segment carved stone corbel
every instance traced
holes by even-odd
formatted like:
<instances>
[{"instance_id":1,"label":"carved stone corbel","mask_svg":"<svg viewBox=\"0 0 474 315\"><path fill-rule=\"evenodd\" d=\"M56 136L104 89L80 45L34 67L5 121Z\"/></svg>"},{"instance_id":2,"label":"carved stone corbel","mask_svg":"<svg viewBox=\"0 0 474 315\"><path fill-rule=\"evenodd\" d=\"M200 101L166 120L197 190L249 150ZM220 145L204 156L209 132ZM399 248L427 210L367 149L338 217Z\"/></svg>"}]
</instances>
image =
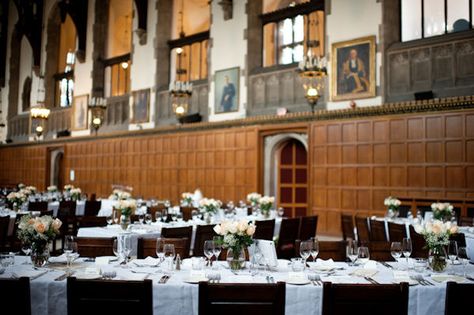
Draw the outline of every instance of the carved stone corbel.
<instances>
[{"instance_id":1,"label":"carved stone corbel","mask_svg":"<svg viewBox=\"0 0 474 315\"><path fill-rule=\"evenodd\" d=\"M146 30L139 28L135 30L135 32L139 39L139 44L141 45L145 45L147 41L147 34Z\"/></svg>"},{"instance_id":2,"label":"carved stone corbel","mask_svg":"<svg viewBox=\"0 0 474 315\"><path fill-rule=\"evenodd\" d=\"M233 1L231 0L221 0L218 4L222 7L224 15L224 19L225 21L233 18Z\"/></svg>"}]
</instances>

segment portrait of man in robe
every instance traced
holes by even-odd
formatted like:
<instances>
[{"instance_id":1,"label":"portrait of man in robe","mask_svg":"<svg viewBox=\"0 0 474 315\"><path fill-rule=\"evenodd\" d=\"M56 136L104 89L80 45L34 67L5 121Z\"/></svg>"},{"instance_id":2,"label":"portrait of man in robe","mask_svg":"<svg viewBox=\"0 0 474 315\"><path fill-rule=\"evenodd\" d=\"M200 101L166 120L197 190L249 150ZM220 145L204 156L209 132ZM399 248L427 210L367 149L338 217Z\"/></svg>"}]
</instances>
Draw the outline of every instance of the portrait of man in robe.
<instances>
[{"instance_id":1,"label":"portrait of man in robe","mask_svg":"<svg viewBox=\"0 0 474 315\"><path fill-rule=\"evenodd\" d=\"M223 113L238 111L239 80L239 68L233 68L224 70L216 71L215 76L215 113Z\"/></svg>"}]
</instances>

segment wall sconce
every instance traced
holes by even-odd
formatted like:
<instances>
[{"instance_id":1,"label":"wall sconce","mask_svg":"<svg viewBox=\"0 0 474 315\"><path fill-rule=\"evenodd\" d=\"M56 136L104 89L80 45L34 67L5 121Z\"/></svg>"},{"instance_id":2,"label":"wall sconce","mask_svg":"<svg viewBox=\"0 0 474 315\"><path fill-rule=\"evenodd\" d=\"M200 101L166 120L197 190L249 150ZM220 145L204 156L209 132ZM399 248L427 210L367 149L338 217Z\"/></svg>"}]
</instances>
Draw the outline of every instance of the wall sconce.
<instances>
[{"instance_id":1,"label":"wall sconce","mask_svg":"<svg viewBox=\"0 0 474 315\"><path fill-rule=\"evenodd\" d=\"M33 107L32 107L30 111L30 115L33 123L34 122L38 124L35 128L35 132L38 140L43 134L45 129L45 124L49 116L50 112L50 110L40 105L37 106Z\"/></svg>"},{"instance_id":2,"label":"wall sconce","mask_svg":"<svg viewBox=\"0 0 474 315\"><path fill-rule=\"evenodd\" d=\"M104 121L105 114L106 108L106 101L104 98L100 97L93 97L88 105L88 108L91 112L91 126L94 130L97 136L98 130L102 125Z\"/></svg>"}]
</instances>

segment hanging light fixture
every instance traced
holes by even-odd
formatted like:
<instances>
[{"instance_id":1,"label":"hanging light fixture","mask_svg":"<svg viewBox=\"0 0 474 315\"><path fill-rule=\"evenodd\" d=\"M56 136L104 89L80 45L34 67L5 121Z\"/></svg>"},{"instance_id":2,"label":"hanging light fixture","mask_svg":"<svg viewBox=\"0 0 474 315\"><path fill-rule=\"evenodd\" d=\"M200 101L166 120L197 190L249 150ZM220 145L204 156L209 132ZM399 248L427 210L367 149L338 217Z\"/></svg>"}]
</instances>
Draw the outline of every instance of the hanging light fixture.
<instances>
[{"instance_id":1,"label":"hanging light fixture","mask_svg":"<svg viewBox=\"0 0 474 315\"><path fill-rule=\"evenodd\" d=\"M38 80L37 99L37 105L32 107L30 110L30 115L33 125L36 125L35 130L36 135L38 140L43 134L45 130L45 126L50 114L50 109L46 108L44 102L44 95L45 97L44 88L44 80L41 75Z\"/></svg>"},{"instance_id":2,"label":"hanging light fixture","mask_svg":"<svg viewBox=\"0 0 474 315\"><path fill-rule=\"evenodd\" d=\"M94 130L97 136L98 130L102 125L104 121L105 114L106 108L106 100L102 97L92 97L91 100L88 105L88 108L91 112L91 126Z\"/></svg>"}]
</instances>

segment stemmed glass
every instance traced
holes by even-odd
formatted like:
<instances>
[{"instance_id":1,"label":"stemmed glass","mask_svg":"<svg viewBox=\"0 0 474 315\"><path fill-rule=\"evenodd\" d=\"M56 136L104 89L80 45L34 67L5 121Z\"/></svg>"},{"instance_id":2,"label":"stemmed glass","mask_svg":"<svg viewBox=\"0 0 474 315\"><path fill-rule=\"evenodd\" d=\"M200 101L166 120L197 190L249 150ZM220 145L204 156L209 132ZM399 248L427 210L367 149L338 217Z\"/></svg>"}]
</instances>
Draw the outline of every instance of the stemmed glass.
<instances>
[{"instance_id":1,"label":"stemmed glass","mask_svg":"<svg viewBox=\"0 0 474 315\"><path fill-rule=\"evenodd\" d=\"M220 254L222 250L222 242L221 237L217 236L215 236L213 237L214 247L214 252L213 250L214 255L216 258L216 263L215 265L218 270L218 266L217 262L219 258Z\"/></svg>"},{"instance_id":2,"label":"stemmed glass","mask_svg":"<svg viewBox=\"0 0 474 315\"><path fill-rule=\"evenodd\" d=\"M279 217L282 218L284 216L284 212L285 212L284 208L280 207L279 207L277 211Z\"/></svg>"},{"instance_id":3,"label":"stemmed glass","mask_svg":"<svg viewBox=\"0 0 474 315\"><path fill-rule=\"evenodd\" d=\"M129 235L124 235L122 236L121 237L121 252L123 256L125 263L125 265L127 265L130 254L132 250L132 237Z\"/></svg>"},{"instance_id":4,"label":"stemmed glass","mask_svg":"<svg viewBox=\"0 0 474 315\"><path fill-rule=\"evenodd\" d=\"M391 250L391 255L398 264L400 257L401 259L402 253L402 244L399 242L392 242L391 245L390 252Z\"/></svg>"},{"instance_id":5,"label":"stemmed glass","mask_svg":"<svg viewBox=\"0 0 474 315\"><path fill-rule=\"evenodd\" d=\"M163 250L164 252L164 257L167 262L168 262L168 265L170 272L173 268L173 261L175 257L175 249L174 244L164 244Z\"/></svg>"},{"instance_id":6,"label":"stemmed glass","mask_svg":"<svg viewBox=\"0 0 474 315\"><path fill-rule=\"evenodd\" d=\"M69 275L70 271L71 262L74 256L73 253L78 251L77 250L77 244L75 241L74 236L70 235L65 236L64 250L63 248L66 257L67 267L67 272Z\"/></svg>"},{"instance_id":7,"label":"stemmed glass","mask_svg":"<svg viewBox=\"0 0 474 315\"><path fill-rule=\"evenodd\" d=\"M409 268L409 258L412 252L412 243L410 238L403 238L402 243L402 251L403 255L406 259L407 269Z\"/></svg>"},{"instance_id":8,"label":"stemmed glass","mask_svg":"<svg viewBox=\"0 0 474 315\"><path fill-rule=\"evenodd\" d=\"M309 240L308 240L300 243L300 256L303 258L304 262L304 266L306 269L306 262L310 255L313 248L313 241Z\"/></svg>"},{"instance_id":9,"label":"stemmed glass","mask_svg":"<svg viewBox=\"0 0 474 315\"><path fill-rule=\"evenodd\" d=\"M317 257L319 253L319 243L318 239L314 238L312 241L312 246L310 252L310 254L314 262L315 262Z\"/></svg>"},{"instance_id":10,"label":"stemmed glass","mask_svg":"<svg viewBox=\"0 0 474 315\"><path fill-rule=\"evenodd\" d=\"M143 223L145 219L145 215L141 213L138 215L138 218L140 225L143 225Z\"/></svg>"},{"instance_id":11,"label":"stemmed glass","mask_svg":"<svg viewBox=\"0 0 474 315\"><path fill-rule=\"evenodd\" d=\"M192 221L196 221L198 217L198 211L194 209L191 211L191 213Z\"/></svg>"},{"instance_id":12,"label":"stemmed glass","mask_svg":"<svg viewBox=\"0 0 474 315\"><path fill-rule=\"evenodd\" d=\"M467 252L466 247L458 247L458 258L460 261L462 265L463 269L463 276L466 277L466 266L469 260L469 258Z\"/></svg>"},{"instance_id":13,"label":"stemmed glass","mask_svg":"<svg viewBox=\"0 0 474 315\"><path fill-rule=\"evenodd\" d=\"M106 218L107 224L110 226L113 222L114 219L112 213L110 216L109 214Z\"/></svg>"},{"instance_id":14,"label":"stemmed glass","mask_svg":"<svg viewBox=\"0 0 474 315\"><path fill-rule=\"evenodd\" d=\"M350 239L347 244L346 251L347 256L351 262L351 264L350 265L354 266L358 256L358 248L357 241Z\"/></svg>"},{"instance_id":15,"label":"stemmed glass","mask_svg":"<svg viewBox=\"0 0 474 315\"><path fill-rule=\"evenodd\" d=\"M453 240L450 240L448 246L448 256L450 260L453 266L456 259L458 256L458 246L457 241Z\"/></svg>"},{"instance_id":16,"label":"stemmed glass","mask_svg":"<svg viewBox=\"0 0 474 315\"><path fill-rule=\"evenodd\" d=\"M184 222L183 221L183 214L180 212L179 211L176 215L176 219L178 223Z\"/></svg>"},{"instance_id":17,"label":"stemmed glass","mask_svg":"<svg viewBox=\"0 0 474 315\"><path fill-rule=\"evenodd\" d=\"M145 222L147 225L151 225L152 221L152 217L151 214L147 213L146 215L145 213Z\"/></svg>"},{"instance_id":18,"label":"stemmed glass","mask_svg":"<svg viewBox=\"0 0 474 315\"><path fill-rule=\"evenodd\" d=\"M162 220L162 212L158 210L158 211L155 212L155 221L157 222L161 222Z\"/></svg>"},{"instance_id":19,"label":"stemmed glass","mask_svg":"<svg viewBox=\"0 0 474 315\"><path fill-rule=\"evenodd\" d=\"M23 243L21 248L22 252L26 255L24 256L29 256L31 252L31 245L27 243ZM29 264L31 260L30 259L26 259L28 260L25 260L24 264Z\"/></svg>"},{"instance_id":20,"label":"stemmed glass","mask_svg":"<svg viewBox=\"0 0 474 315\"><path fill-rule=\"evenodd\" d=\"M113 242L113 252L115 256L119 259L120 259L121 255L119 251L119 249L118 242L119 242L117 238L115 238Z\"/></svg>"},{"instance_id":21,"label":"stemmed glass","mask_svg":"<svg viewBox=\"0 0 474 315\"><path fill-rule=\"evenodd\" d=\"M365 246L360 246L358 249L357 260L358 260L363 264L367 263L369 261L370 257L369 248Z\"/></svg>"},{"instance_id":22,"label":"stemmed glass","mask_svg":"<svg viewBox=\"0 0 474 315\"><path fill-rule=\"evenodd\" d=\"M214 247L215 249L214 241L212 240L206 240L204 243L204 255L207 257L209 266L212 266L212 258L214 254Z\"/></svg>"},{"instance_id":23,"label":"stemmed glass","mask_svg":"<svg viewBox=\"0 0 474 315\"><path fill-rule=\"evenodd\" d=\"M156 243L156 252L158 259L159 257L160 263L161 264L164 260L164 246L165 244L163 239L159 238L157 238Z\"/></svg>"},{"instance_id":24,"label":"stemmed glass","mask_svg":"<svg viewBox=\"0 0 474 315\"><path fill-rule=\"evenodd\" d=\"M113 213L113 220L115 224L118 224L119 220L119 216L117 211L114 210Z\"/></svg>"}]
</instances>

